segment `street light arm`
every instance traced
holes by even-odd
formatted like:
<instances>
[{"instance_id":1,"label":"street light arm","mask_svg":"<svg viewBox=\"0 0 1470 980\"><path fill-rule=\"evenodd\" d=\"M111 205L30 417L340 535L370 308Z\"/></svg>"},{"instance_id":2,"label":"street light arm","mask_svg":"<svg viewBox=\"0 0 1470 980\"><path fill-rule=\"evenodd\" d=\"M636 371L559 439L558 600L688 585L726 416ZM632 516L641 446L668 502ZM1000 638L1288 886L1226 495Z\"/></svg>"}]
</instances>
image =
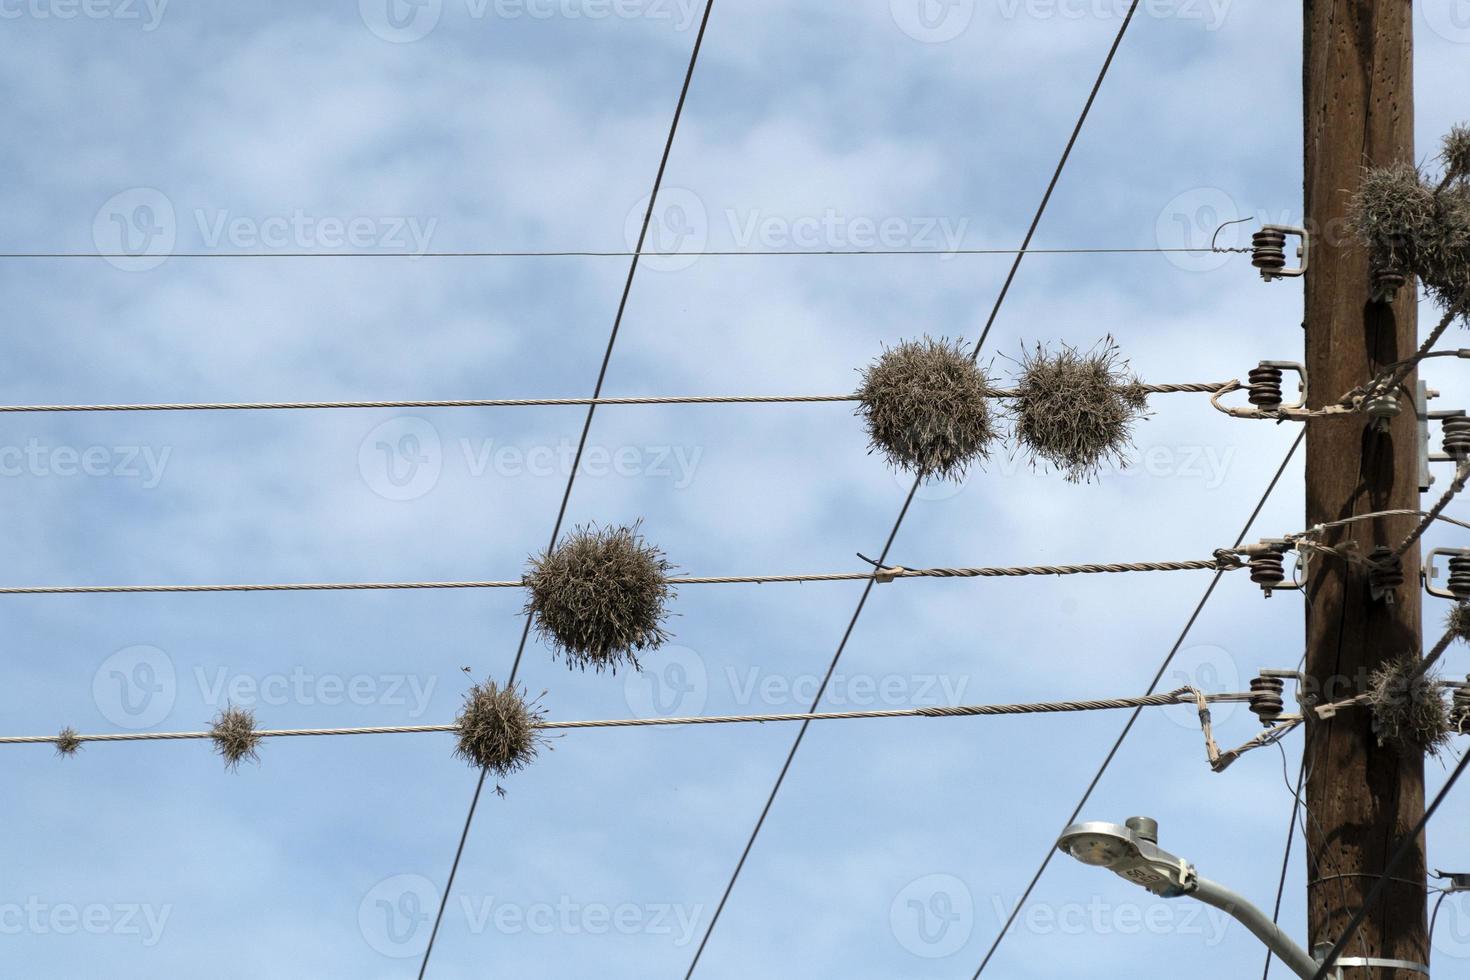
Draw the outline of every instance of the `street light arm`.
<instances>
[{"instance_id":1,"label":"street light arm","mask_svg":"<svg viewBox=\"0 0 1470 980\"><path fill-rule=\"evenodd\" d=\"M1320 967L1319 963L1297 944L1261 910L1242 896L1211 880L1201 877L1196 879L1195 887L1187 896L1224 911L1242 924L1268 947L1287 967L1304 980L1314 980Z\"/></svg>"}]
</instances>

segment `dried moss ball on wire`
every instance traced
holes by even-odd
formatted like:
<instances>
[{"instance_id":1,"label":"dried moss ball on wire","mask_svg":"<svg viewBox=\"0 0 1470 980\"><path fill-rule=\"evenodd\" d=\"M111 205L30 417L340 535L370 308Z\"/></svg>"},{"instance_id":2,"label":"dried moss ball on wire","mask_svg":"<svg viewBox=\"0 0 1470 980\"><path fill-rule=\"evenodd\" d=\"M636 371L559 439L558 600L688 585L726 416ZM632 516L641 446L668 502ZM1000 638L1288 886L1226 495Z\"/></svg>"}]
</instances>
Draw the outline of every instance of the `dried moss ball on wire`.
<instances>
[{"instance_id":1,"label":"dried moss ball on wire","mask_svg":"<svg viewBox=\"0 0 1470 980\"><path fill-rule=\"evenodd\" d=\"M998 433L990 403L991 385L984 372L964 350L963 342L928 337L903 342L887 350L862 373L862 383L856 393L861 402L857 412L866 420L872 451L880 452L891 466L921 475L949 479L962 478L971 464L985 460Z\"/></svg>"},{"instance_id":2,"label":"dried moss ball on wire","mask_svg":"<svg viewBox=\"0 0 1470 980\"><path fill-rule=\"evenodd\" d=\"M211 724L210 734L215 750L223 759L228 770L236 771L242 761L258 762L257 748L262 736L257 732L254 713L248 709L236 707L227 703Z\"/></svg>"},{"instance_id":3,"label":"dried moss ball on wire","mask_svg":"<svg viewBox=\"0 0 1470 980\"><path fill-rule=\"evenodd\" d=\"M1389 166L1365 169L1362 185L1350 204L1349 215L1358 236L1368 246L1373 267L1415 275L1435 298L1447 305L1459 304L1470 287L1470 184L1463 179L1449 179L1439 186L1428 181L1413 165L1402 163ZM1453 177L1467 150L1464 132L1446 139L1446 177Z\"/></svg>"},{"instance_id":4,"label":"dried moss ball on wire","mask_svg":"<svg viewBox=\"0 0 1470 980\"><path fill-rule=\"evenodd\" d=\"M1452 179L1461 180L1470 179L1470 127L1456 124L1443 139L1441 158L1444 164L1446 176Z\"/></svg>"},{"instance_id":5,"label":"dried moss ball on wire","mask_svg":"<svg viewBox=\"0 0 1470 980\"><path fill-rule=\"evenodd\" d=\"M525 768L536 756L546 739L537 726L543 717L536 705L528 702L523 692L509 686L503 688L488 680L481 684L473 685L465 695L463 707L456 721L458 732L455 755L474 767L491 771L501 778Z\"/></svg>"},{"instance_id":6,"label":"dried moss ball on wire","mask_svg":"<svg viewBox=\"0 0 1470 980\"><path fill-rule=\"evenodd\" d=\"M663 627L673 590L666 578L672 566L658 548L645 542L636 525L612 527L580 526L550 551L532 559L524 579L530 595L524 611L533 615L538 633L572 667L614 670L625 663L638 669L637 651L656 649L670 637Z\"/></svg>"},{"instance_id":7,"label":"dried moss ball on wire","mask_svg":"<svg viewBox=\"0 0 1470 980\"><path fill-rule=\"evenodd\" d=\"M75 754L80 749L82 742L76 729L70 726L66 726L59 733L54 744L57 754L64 757L69 757Z\"/></svg>"},{"instance_id":8,"label":"dried moss ball on wire","mask_svg":"<svg viewBox=\"0 0 1470 980\"><path fill-rule=\"evenodd\" d=\"M1463 641L1470 642L1470 604L1457 602L1446 616L1445 626L1456 638Z\"/></svg>"},{"instance_id":9,"label":"dried moss ball on wire","mask_svg":"<svg viewBox=\"0 0 1470 980\"><path fill-rule=\"evenodd\" d=\"M1350 203L1349 217L1360 239L1368 245L1375 261L1381 267L1417 272L1421 255L1437 235L1435 194L1416 167L1405 162L1383 167L1370 167L1365 170L1360 188Z\"/></svg>"},{"instance_id":10,"label":"dried moss ball on wire","mask_svg":"<svg viewBox=\"0 0 1470 980\"><path fill-rule=\"evenodd\" d=\"M1442 694L1437 676L1431 671L1419 674L1420 661L1415 658L1399 658L1377 669L1370 676L1367 700L1374 716L1375 728L1380 744L1391 745L1408 754L1438 755L1448 742L1453 728L1449 706Z\"/></svg>"},{"instance_id":11,"label":"dried moss ball on wire","mask_svg":"<svg viewBox=\"0 0 1470 980\"><path fill-rule=\"evenodd\" d=\"M1070 483L1093 480L1108 462L1126 465L1126 450L1131 447L1132 426L1147 413L1147 392L1131 374L1110 337L1087 353L1065 345L1053 354L1040 346L1023 355L1011 412L1019 444L1035 464L1038 460L1056 467Z\"/></svg>"}]
</instances>

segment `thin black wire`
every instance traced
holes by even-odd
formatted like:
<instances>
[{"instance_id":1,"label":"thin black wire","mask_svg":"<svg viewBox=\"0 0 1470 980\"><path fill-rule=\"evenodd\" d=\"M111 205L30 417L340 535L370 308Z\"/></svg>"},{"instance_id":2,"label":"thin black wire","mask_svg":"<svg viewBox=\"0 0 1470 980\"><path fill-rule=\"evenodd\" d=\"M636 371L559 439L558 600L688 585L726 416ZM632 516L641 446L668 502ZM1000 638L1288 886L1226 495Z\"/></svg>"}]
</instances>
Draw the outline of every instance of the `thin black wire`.
<instances>
[{"instance_id":1,"label":"thin black wire","mask_svg":"<svg viewBox=\"0 0 1470 980\"><path fill-rule=\"evenodd\" d=\"M1134 0L1116 36L1076 123L1023 241L972 354L972 361L977 360L1044 214L1140 1ZM808 722L803 722L711 918L695 951L684 978L690 980L708 943L786 777L807 731ZM811 711L816 711L876 582L876 577L867 582L812 703ZM884 564L923 478L921 473L915 479L877 560L879 568Z\"/></svg>"},{"instance_id":2,"label":"thin black wire","mask_svg":"<svg viewBox=\"0 0 1470 980\"><path fill-rule=\"evenodd\" d=\"M1302 757L1296 788L1293 792L1293 803L1289 821L1288 830L1283 856L1279 882L1272 914L1272 923L1278 923L1288 874L1299 809L1301 805L1301 794L1307 770L1307 762L1305 751ZM1273 957L1272 953L1268 948L1263 968L1262 980L1267 980ZM1278 741L1278 747L1282 749L1284 762L1284 749Z\"/></svg>"},{"instance_id":3,"label":"thin black wire","mask_svg":"<svg viewBox=\"0 0 1470 980\"><path fill-rule=\"evenodd\" d=\"M1470 751L1467 751L1446 782L1414 827L1405 837L1388 862L1379 878L1338 939L1326 955L1312 980L1323 980L1347 944L1353 932L1362 924L1381 898L1399 865L1418 844L1419 838L1448 794L1470 763Z\"/></svg>"},{"instance_id":4,"label":"thin black wire","mask_svg":"<svg viewBox=\"0 0 1470 980\"><path fill-rule=\"evenodd\" d=\"M0 252L0 259L128 259L149 258L174 259L367 258L625 258L639 256L719 257L764 256L894 256L917 255L955 256L1011 255L1020 251L1052 255L1201 253L1248 254L1253 249L1241 247L1093 247L1026 249L987 248L875 249L777 249L693 250L672 252L575 250L510 250L339 252L300 251L294 252L168 252L135 254L123 252Z\"/></svg>"},{"instance_id":5,"label":"thin black wire","mask_svg":"<svg viewBox=\"0 0 1470 980\"><path fill-rule=\"evenodd\" d=\"M1115 37L1045 192L990 315L974 349L971 361L976 361L1003 304L1034 236L1106 77L1137 10L1141 0L1133 1Z\"/></svg>"},{"instance_id":6,"label":"thin black wire","mask_svg":"<svg viewBox=\"0 0 1470 980\"><path fill-rule=\"evenodd\" d=\"M598 374L593 397L600 397L655 207L706 31L714 1L707 1L693 46L634 251ZM482 768L477 783L418 974L418 980L423 980L488 773L488 768ZM577 449L547 550L554 547L564 521L597 406L589 404ZM521 664L533 618L527 613L507 685L513 686Z\"/></svg>"},{"instance_id":7,"label":"thin black wire","mask_svg":"<svg viewBox=\"0 0 1470 980\"><path fill-rule=\"evenodd\" d=\"M1049 845L1040 865L971 979L978 980L1012 926L1019 913L1039 882L1057 850ZM1157 689L1167 670L1194 626L1224 573L1217 571L1169 652L1159 667L1147 692L1152 693ZM1064 826L1075 822L1113 761L1140 716L1141 711L1134 711L1125 725L1066 822ZM1241 545L1277 485L1304 438L1304 430L1299 433L1235 541L1235 548Z\"/></svg>"},{"instance_id":8,"label":"thin black wire","mask_svg":"<svg viewBox=\"0 0 1470 980\"><path fill-rule=\"evenodd\" d=\"M1449 890L1443 890L1436 901L1433 911L1430 918L1427 939L1427 943L1432 957L1432 942L1438 916L1442 905L1445 900L1451 893Z\"/></svg>"}]
</instances>

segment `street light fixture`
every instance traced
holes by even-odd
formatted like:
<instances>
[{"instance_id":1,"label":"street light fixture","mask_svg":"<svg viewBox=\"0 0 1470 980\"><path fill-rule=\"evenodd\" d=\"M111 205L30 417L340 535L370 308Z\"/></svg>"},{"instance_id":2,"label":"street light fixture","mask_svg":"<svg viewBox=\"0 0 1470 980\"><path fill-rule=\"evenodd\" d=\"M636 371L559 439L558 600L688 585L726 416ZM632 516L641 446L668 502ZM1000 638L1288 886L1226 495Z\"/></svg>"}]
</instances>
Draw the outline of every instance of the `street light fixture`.
<instances>
[{"instance_id":1,"label":"street light fixture","mask_svg":"<svg viewBox=\"0 0 1470 980\"><path fill-rule=\"evenodd\" d=\"M1298 976L1306 980L1315 980L1320 964L1256 907L1243 897L1219 884L1199 876L1189 862L1158 847L1158 823L1150 818L1134 816L1123 826L1105 822L1086 822L1071 825L1058 837L1057 848L1085 864L1105 868L1161 897L1168 898L1188 896L1224 911L1243 924Z\"/></svg>"}]
</instances>

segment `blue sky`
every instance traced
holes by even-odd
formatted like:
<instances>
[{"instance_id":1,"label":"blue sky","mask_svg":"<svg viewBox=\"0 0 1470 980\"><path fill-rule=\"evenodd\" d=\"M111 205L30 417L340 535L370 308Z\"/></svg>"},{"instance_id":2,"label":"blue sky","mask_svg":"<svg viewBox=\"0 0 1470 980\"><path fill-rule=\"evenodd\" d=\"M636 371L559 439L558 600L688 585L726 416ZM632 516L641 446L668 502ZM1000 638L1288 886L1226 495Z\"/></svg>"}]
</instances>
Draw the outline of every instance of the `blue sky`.
<instances>
[{"instance_id":1,"label":"blue sky","mask_svg":"<svg viewBox=\"0 0 1470 980\"><path fill-rule=\"evenodd\" d=\"M0 0L3 251L76 251L148 243L141 260L4 261L0 273L11 325L0 345L6 403L577 396L590 393L627 268L622 258L186 259L171 252L627 249L654 172L699 15L691 0L442 0L314 4ZM0 976L413 977L475 781L444 735L275 740L233 775L199 742L96 744L63 761L42 745L0 752ZM818 6L751 0L716 5L657 211L656 248L861 247L880 231L903 247L1012 247L1019 241L1120 18L1111 0L875 0ZM12 584L506 579L547 541L582 418L580 409L0 416L0 560ZM698 976L968 978L1125 718L1091 714L1039 718L832 722L813 726L699 967ZM776 725L573 733L480 805L430 969L431 977L681 977L796 730ZM468 678L506 674L521 630L519 593L502 591L7 597L0 713L5 734L201 729L229 697L275 728L450 722ZM1300 12L1291 4L1159 0L1134 23L1036 240L1043 247L1200 245L1223 219L1300 220ZM604 408L597 415L568 523L636 521L685 573L704 575L851 570L880 548L909 484L872 455L849 405ZM1007 257L678 257L643 263L608 374L607 394L843 393L884 344L924 334L977 337L1008 266ZM1208 574L898 583L876 589L838 668L832 708L1141 694L1209 578ZM1202 558L1231 542L1296 432L1215 414L1202 397L1165 396L1137 432L1133 468L1081 487L1002 456L958 486L925 487L906 520L892 559L921 566ZM1002 378L1026 343L1115 339L1147 381L1238 378L1260 359L1300 359L1300 283L1261 284L1242 256L1080 255L1026 260L983 357ZM682 588L671 643L640 677L572 674L533 639L521 677L556 718L804 709L862 589L854 583ZM1190 710L1147 712L1085 811L1091 819L1156 816L1167 847L1264 905L1271 901L1290 802L1275 749L1212 775ZM1055 863L992 964L988 976L1126 978L1155 963L1213 980L1260 968L1256 940L1197 905L1164 901L1070 861ZM1301 655L1300 597L1262 596L1241 574L1223 581L1166 681L1232 689ZM1466 108L1470 22L1453 0L1424 0L1417 17L1420 156ZM1470 865L1463 801L1453 799L1431 833L1430 867ZM1253 539L1301 529L1299 462L1261 515ZM1470 902L1446 902L1436 939L1442 965L1470 958ZM1217 737L1233 745L1258 730L1248 711L1219 709ZM1448 407L1470 396L1453 361L1431 371ZM1284 921L1303 932L1299 846Z\"/></svg>"}]
</instances>

